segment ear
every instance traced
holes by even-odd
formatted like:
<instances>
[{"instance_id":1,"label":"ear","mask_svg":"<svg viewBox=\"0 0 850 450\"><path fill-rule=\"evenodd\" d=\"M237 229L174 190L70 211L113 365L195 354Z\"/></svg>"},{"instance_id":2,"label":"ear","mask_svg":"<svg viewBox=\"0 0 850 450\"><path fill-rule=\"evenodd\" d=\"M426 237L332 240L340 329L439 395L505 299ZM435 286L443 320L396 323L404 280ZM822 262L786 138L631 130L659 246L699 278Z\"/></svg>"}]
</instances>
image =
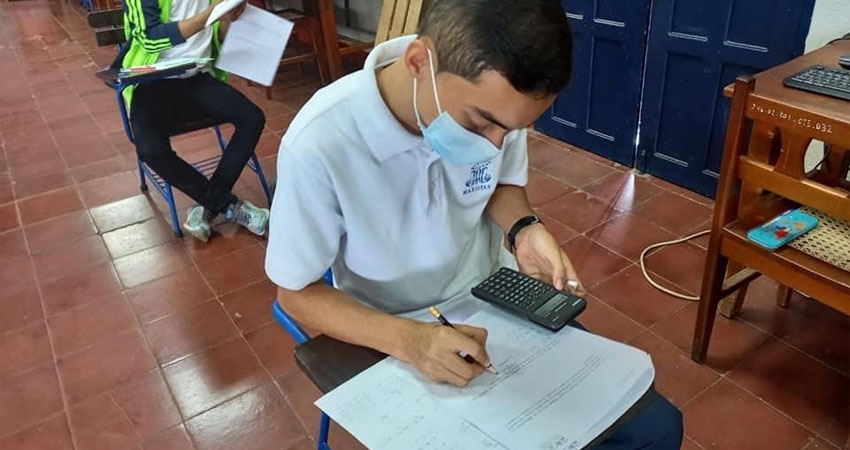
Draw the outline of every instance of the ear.
<instances>
[{"instance_id":1,"label":"ear","mask_svg":"<svg viewBox=\"0 0 850 450\"><path fill-rule=\"evenodd\" d=\"M408 70L414 78L429 77L429 62L428 49L433 47L430 39L426 37L422 37L414 40L409 44L405 52L404 57L405 64Z\"/></svg>"}]
</instances>

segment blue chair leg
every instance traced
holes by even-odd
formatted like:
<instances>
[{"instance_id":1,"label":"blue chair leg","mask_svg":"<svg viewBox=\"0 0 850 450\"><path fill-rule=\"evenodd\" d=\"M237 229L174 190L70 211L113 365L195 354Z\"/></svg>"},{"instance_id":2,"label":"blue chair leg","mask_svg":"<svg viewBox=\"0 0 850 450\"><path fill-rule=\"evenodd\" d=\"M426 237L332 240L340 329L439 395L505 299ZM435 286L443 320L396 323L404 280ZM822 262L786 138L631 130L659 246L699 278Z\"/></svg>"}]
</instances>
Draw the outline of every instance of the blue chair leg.
<instances>
[{"instance_id":1,"label":"blue chair leg","mask_svg":"<svg viewBox=\"0 0 850 450\"><path fill-rule=\"evenodd\" d=\"M222 151L224 151L225 150L227 145L227 141L224 139L219 126L217 125L213 127L219 144Z\"/></svg>"},{"instance_id":2,"label":"blue chair leg","mask_svg":"<svg viewBox=\"0 0 850 450\"><path fill-rule=\"evenodd\" d=\"M170 213L172 222L172 226L174 234L178 238L183 236L183 235L177 212L172 189L170 183L165 183L166 200L169 205Z\"/></svg>"},{"instance_id":3,"label":"blue chair leg","mask_svg":"<svg viewBox=\"0 0 850 450\"><path fill-rule=\"evenodd\" d=\"M144 170L142 166L143 162L140 159L136 161L138 161L138 165L140 180L140 190L145 193L148 192L148 188L146 180L146 178Z\"/></svg>"},{"instance_id":4,"label":"blue chair leg","mask_svg":"<svg viewBox=\"0 0 850 450\"><path fill-rule=\"evenodd\" d=\"M254 166L254 170L258 177L265 194L267 198L268 204L271 205L272 198L271 196L271 192L266 179L258 158L254 152L251 157Z\"/></svg>"},{"instance_id":5,"label":"blue chair leg","mask_svg":"<svg viewBox=\"0 0 850 450\"><path fill-rule=\"evenodd\" d=\"M273 316L276 320L299 345L309 340L309 336L281 307L279 303L275 300L272 307ZM327 442L329 433L330 419L325 413L321 414L319 432L317 446L317 450L331 450ZM333 277L332 270L328 269L323 278L328 285L333 285Z\"/></svg>"},{"instance_id":6,"label":"blue chair leg","mask_svg":"<svg viewBox=\"0 0 850 450\"><path fill-rule=\"evenodd\" d=\"M317 450L331 450L327 442L329 432L330 420L329 416L322 412L320 423Z\"/></svg>"}]
</instances>

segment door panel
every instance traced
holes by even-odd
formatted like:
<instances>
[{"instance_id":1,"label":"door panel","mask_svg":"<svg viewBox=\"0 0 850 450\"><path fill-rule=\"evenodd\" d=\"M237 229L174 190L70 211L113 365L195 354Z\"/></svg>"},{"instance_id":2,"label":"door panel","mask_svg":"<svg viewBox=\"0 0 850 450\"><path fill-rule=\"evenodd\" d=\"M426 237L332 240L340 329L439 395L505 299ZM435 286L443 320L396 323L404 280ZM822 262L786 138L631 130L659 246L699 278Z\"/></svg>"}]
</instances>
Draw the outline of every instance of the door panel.
<instances>
[{"instance_id":1,"label":"door panel","mask_svg":"<svg viewBox=\"0 0 850 450\"><path fill-rule=\"evenodd\" d=\"M574 63L571 83L558 97L553 105L536 124L537 130L629 166L634 165L634 142L636 134L646 31L650 0L571 0L562 2L573 31L574 49Z\"/></svg>"},{"instance_id":2,"label":"door panel","mask_svg":"<svg viewBox=\"0 0 850 450\"><path fill-rule=\"evenodd\" d=\"M782 63L802 53L813 6L813 0L653 0L647 51L638 153L638 168L706 195L714 196L721 158L730 102L722 96L722 88L741 74L753 74Z\"/></svg>"}]
</instances>

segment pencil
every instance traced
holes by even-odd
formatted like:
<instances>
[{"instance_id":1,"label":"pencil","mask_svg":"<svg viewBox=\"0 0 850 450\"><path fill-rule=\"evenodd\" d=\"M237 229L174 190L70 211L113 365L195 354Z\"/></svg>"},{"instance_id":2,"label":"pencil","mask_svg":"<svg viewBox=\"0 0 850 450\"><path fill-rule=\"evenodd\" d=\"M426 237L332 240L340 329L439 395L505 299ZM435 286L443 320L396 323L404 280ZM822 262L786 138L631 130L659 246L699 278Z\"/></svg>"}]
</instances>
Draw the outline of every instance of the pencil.
<instances>
[{"instance_id":1,"label":"pencil","mask_svg":"<svg viewBox=\"0 0 850 450\"><path fill-rule=\"evenodd\" d=\"M429 309L430 313L444 326L447 326L456 329L442 314L436 307L432 306ZM468 354L467 354L462 358L469 363L481 364ZM491 363L484 367L484 369L493 374L498 374L494 367L492 363Z\"/></svg>"}]
</instances>

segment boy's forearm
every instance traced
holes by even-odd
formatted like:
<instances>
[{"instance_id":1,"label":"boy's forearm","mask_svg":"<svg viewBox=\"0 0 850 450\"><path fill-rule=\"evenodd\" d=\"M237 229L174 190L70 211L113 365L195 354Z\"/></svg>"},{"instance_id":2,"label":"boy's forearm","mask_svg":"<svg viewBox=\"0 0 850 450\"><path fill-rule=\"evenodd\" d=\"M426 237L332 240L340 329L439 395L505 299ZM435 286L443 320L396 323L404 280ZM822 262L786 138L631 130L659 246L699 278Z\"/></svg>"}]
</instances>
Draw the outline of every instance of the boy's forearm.
<instances>
[{"instance_id":1,"label":"boy's forearm","mask_svg":"<svg viewBox=\"0 0 850 450\"><path fill-rule=\"evenodd\" d=\"M495 221L506 234L516 221L523 217L533 214L533 211L528 200L526 192L524 187L509 185L499 185L490 200L486 210L491 219Z\"/></svg>"},{"instance_id":2,"label":"boy's forearm","mask_svg":"<svg viewBox=\"0 0 850 450\"><path fill-rule=\"evenodd\" d=\"M205 28L206 22L209 17L213 7L209 7L189 19L183 20L178 22L178 28L183 38L187 39Z\"/></svg>"},{"instance_id":3,"label":"boy's forearm","mask_svg":"<svg viewBox=\"0 0 850 450\"><path fill-rule=\"evenodd\" d=\"M358 302L339 290L320 282L316 282L299 291L294 291L278 288L278 300L286 312L300 324L342 341L375 349L381 352L406 360L403 337L408 333L410 325L416 323L408 319L398 318L366 306Z\"/></svg>"}]
</instances>

